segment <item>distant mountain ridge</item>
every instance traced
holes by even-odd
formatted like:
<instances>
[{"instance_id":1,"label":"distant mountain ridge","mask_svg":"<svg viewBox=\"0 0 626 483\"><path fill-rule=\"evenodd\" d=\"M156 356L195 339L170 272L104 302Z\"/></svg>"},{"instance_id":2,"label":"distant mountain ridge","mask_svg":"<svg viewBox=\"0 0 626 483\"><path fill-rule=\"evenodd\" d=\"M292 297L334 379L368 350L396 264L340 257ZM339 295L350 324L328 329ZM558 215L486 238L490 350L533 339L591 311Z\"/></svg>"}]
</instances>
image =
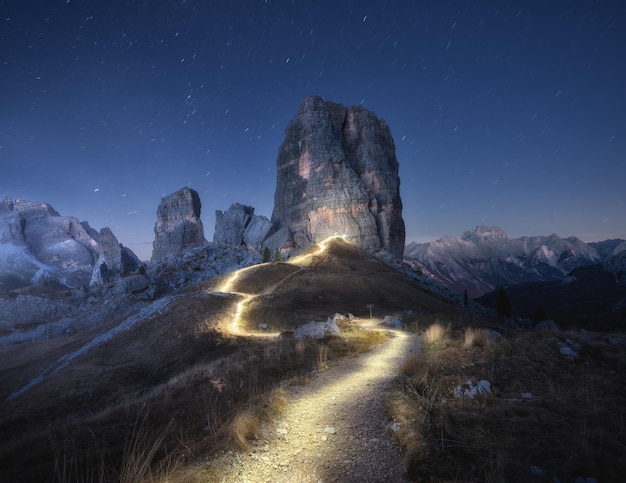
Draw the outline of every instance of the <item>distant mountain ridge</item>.
<instances>
[{"instance_id":1,"label":"distant mountain ridge","mask_svg":"<svg viewBox=\"0 0 626 483\"><path fill-rule=\"evenodd\" d=\"M531 282L546 282L563 280L573 269L583 266L602 263L626 247L625 240L614 240L589 244L575 237L562 238L557 235L524 237L509 239L504 231L499 227L478 225L474 230L467 231L459 238L447 236L433 242L408 244L405 251L405 261L451 289L460 292L467 290L470 297L476 297L489 292L500 286L515 285Z\"/></svg>"}]
</instances>

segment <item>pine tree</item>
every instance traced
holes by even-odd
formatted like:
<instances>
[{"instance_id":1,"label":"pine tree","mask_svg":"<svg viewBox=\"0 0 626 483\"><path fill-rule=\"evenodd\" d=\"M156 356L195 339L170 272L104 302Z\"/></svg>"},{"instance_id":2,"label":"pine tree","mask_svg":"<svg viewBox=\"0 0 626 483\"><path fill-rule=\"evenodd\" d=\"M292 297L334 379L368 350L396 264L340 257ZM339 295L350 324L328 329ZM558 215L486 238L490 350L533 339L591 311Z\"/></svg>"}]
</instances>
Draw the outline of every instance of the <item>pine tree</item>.
<instances>
[{"instance_id":1,"label":"pine tree","mask_svg":"<svg viewBox=\"0 0 626 483\"><path fill-rule=\"evenodd\" d=\"M275 254L274 257L274 261L277 262L283 262L283 258L282 257L279 248L276 248Z\"/></svg>"},{"instance_id":2,"label":"pine tree","mask_svg":"<svg viewBox=\"0 0 626 483\"><path fill-rule=\"evenodd\" d=\"M271 259L271 252L268 246L265 246L263 253L263 263L269 262Z\"/></svg>"}]
</instances>

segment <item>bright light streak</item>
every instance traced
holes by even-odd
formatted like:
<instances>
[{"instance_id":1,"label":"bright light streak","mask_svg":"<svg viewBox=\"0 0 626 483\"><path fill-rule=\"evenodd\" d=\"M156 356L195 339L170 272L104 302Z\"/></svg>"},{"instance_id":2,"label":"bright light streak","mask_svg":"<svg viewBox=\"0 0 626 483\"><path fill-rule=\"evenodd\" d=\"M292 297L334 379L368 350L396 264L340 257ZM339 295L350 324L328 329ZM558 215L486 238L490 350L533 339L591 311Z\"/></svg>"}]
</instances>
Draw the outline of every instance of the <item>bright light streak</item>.
<instances>
[{"instance_id":1,"label":"bright light streak","mask_svg":"<svg viewBox=\"0 0 626 483\"><path fill-rule=\"evenodd\" d=\"M237 302L234 313L230 322L221 324L227 331L233 334L242 335L246 334L246 330L242 328L240 324L245 313L245 305L253 299L261 295L271 292L276 287L272 287L265 291L259 294L253 294L236 291L235 286L245 272L252 269L256 268L256 266L251 266L234 271L218 288L217 292L236 295L244 297ZM328 248L327 244L331 241L340 238L345 240L345 235L340 236L336 234L323 240L317 244L317 250L309 254L296 256L288 262L294 265L302 264L305 260L322 254ZM285 279L297 272L293 272L286 276L279 284Z\"/></svg>"},{"instance_id":2,"label":"bright light streak","mask_svg":"<svg viewBox=\"0 0 626 483\"><path fill-rule=\"evenodd\" d=\"M241 328L239 327L239 323L241 319L242 315L244 311L244 304L248 302L253 296L248 295L242 300L237 303L234 315L230 324L230 328L231 332L236 333L241 333Z\"/></svg>"},{"instance_id":3,"label":"bright light streak","mask_svg":"<svg viewBox=\"0 0 626 483\"><path fill-rule=\"evenodd\" d=\"M323 240L317 243L318 250L315 252L303 255L299 255L290 260L290 262L295 264L302 263L305 259L320 255L328 249L327 244L333 240L340 238L346 242L345 235L340 236L336 234L330 236Z\"/></svg>"},{"instance_id":4,"label":"bright light streak","mask_svg":"<svg viewBox=\"0 0 626 483\"><path fill-rule=\"evenodd\" d=\"M231 274L231 276L222 284L218 290L222 292L229 293L240 293L238 292L233 292L233 287L243 273L256 267L254 266L250 266L237 270Z\"/></svg>"}]
</instances>

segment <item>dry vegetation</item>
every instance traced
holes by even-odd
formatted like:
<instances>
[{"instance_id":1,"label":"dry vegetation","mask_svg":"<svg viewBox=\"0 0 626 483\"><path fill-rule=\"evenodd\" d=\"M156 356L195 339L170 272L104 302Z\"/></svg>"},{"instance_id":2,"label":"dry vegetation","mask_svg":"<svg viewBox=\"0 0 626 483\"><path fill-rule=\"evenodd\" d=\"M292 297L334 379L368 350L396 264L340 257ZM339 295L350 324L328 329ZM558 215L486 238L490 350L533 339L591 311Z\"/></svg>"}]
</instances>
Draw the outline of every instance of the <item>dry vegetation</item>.
<instances>
[{"instance_id":1,"label":"dry vegetation","mask_svg":"<svg viewBox=\"0 0 626 483\"><path fill-rule=\"evenodd\" d=\"M347 322L342 328L342 336L316 340L275 339L232 341L239 347L228 356L192 365L159 384L130 393L104 406L89 409L65 407L65 416L33 426L17 420L14 428L31 428L12 438L2 449L0 459L2 475L15 481L41 481L42 475L47 475L50 481L106 482L111 481L131 482L188 481L192 478L186 468L191 461L227 449L245 451L263 421L278 414L286 404L283 386L294 383L306 383L311 371L326 368L339 358L354 356L382 342L384 333L358 329ZM2 431L12 431L13 427L5 425Z\"/></svg>"},{"instance_id":2,"label":"dry vegetation","mask_svg":"<svg viewBox=\"0 0 626 483\"><path fill-rule=\"evenodd\" d=\"M389 417L400 424L396 435L405 453L409 474L415 481L558 481L573 481L577 478L593 477L601 481L622 481L626 470L626 348L624 344L609 344L601 334L562 332L537 332L515 333L501 339L492 332L474 328L454 329L436 323L422 328L423 352L406 360L386 404ZM469 381L488 380L491 384L492 394L482 394L473 399L454 397L454 388ZM568 359L561 354L559 344L568 339L581 346L580 359Z\"/></svg>"}]
</instances>

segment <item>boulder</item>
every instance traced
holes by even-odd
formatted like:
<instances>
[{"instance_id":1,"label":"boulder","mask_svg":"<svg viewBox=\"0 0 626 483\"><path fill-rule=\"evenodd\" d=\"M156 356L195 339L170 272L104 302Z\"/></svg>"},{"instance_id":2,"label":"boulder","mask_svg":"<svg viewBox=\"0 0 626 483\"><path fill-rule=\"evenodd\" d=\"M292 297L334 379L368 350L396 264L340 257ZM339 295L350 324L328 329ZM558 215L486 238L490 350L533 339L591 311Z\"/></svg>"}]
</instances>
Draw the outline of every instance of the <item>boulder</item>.
<instances>
[{"instance_id":1,"label":"boulder","mask_svg":"<svg viewBox=\"0 0 626 483\"><path fill-rule=\"evenodd\" d=\"M312 321L304 325L297 328L293 331L293 338L322 338L329 335L335 335L339 333L339 329L333 317L329 317L325 322Z\"/></svg>"},{"instance_id":2,"label":"boulder","mask_svg":"<svg viewBox=\"0 0 626 483\"><path fill-rule=\"evenodd\" d=\"M402 326L402 321L396 317L390 316L391 315L386 315L381 323L382 325L393 328L401 328Z\"/></svg>"}]
</instances>

